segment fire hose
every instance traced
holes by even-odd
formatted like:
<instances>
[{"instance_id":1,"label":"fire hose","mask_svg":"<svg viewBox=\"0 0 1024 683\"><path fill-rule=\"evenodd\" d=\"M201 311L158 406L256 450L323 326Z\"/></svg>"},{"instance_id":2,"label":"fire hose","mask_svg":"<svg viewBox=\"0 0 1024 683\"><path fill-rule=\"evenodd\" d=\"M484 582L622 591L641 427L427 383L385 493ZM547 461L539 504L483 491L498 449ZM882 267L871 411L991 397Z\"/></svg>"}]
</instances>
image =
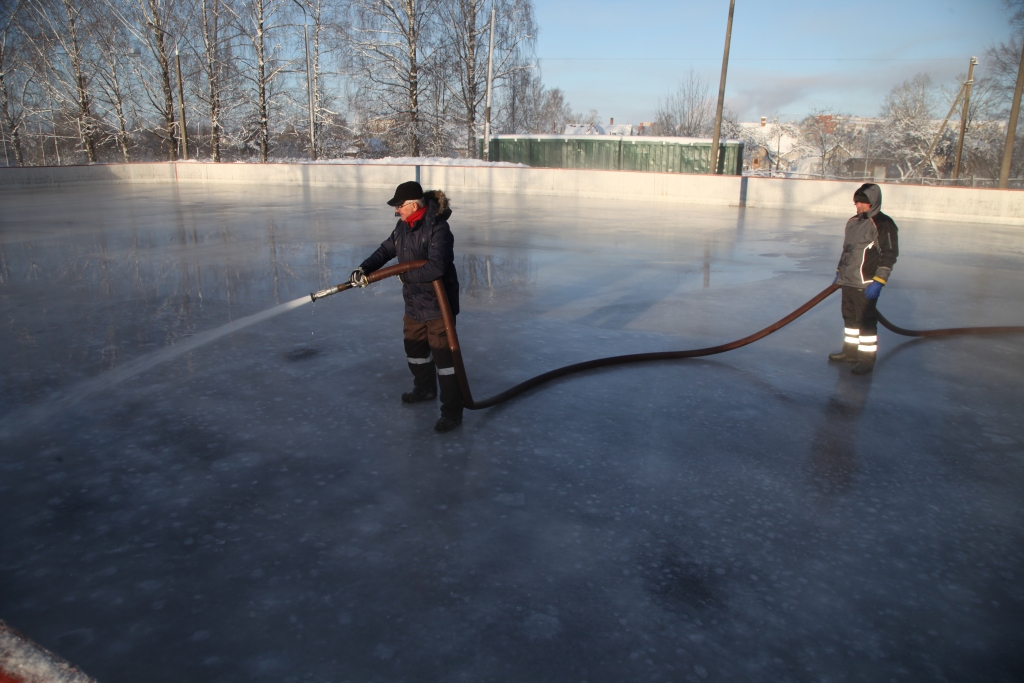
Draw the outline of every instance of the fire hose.
<instances>
[{"instance_id":1,"label":"fire hose","mask_svg":"<svg viewBox=\"0 0 1024 683\"><path fill-rule=\"evenodd\" d=\"M441 311L456 374L466 408L476 410L495 406L544 383L567 375L597 368L630 363L672 360L708 356L726 352L751 344L775 332L801 316L826 299L841 286L834 284L830 285L794 311L767 327L746 337L716 346L698 349L621 355L591 360L562 367L543 373L518 384L492 397L478 401L473 399L450 306L441 279L435 279L432 283ZM879 323L891 331L902 336L921 337L935 337L959 335L1009 334L1024 334L1024 326L952 328L929 330L910 330L896 326L878 312ZM367 284L372 283L419 268L426 264L426 260L415 260L380 269L366 276ZM310 294L312 301L358 286L350 281Z\"/></svg>"}]
</instances>

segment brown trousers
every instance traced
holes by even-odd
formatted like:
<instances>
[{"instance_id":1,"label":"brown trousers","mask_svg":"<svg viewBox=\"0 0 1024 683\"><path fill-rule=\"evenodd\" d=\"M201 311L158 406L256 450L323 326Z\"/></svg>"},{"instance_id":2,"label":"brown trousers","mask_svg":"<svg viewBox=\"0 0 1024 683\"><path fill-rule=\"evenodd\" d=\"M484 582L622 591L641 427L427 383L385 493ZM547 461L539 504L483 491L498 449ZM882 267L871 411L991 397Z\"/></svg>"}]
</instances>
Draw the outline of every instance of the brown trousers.
<instances>
[{"instance_id":1,"label":"brown trousers","mask_svg":"<svg viewBox=\"0 0 1024 683\"><path fill-rule=\"evenodd\" d=\"M463 402L457 379L454 374L453 360L443 319L436 319L425 322L419 322L407 315L403 319L403 329L404 343L410 370L413 375L415 388L422 392L435 393L437 389L435 382L435 368L441 396L441 411L443 415L462 418Z\"/></svg>"}]
</instances>

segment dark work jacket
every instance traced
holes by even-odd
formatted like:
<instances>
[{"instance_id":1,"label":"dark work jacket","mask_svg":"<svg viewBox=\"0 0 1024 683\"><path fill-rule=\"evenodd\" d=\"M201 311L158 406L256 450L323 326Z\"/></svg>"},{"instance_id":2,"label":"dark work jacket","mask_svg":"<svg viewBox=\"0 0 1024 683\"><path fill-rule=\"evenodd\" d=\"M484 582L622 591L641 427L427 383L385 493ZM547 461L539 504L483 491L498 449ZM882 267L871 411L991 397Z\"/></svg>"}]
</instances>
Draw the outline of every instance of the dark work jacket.
<instances>
[{"instance_id":1,"label":"dark work jacket","mask_svg":"<svg viewBox=\"0 0 1024 683\"><path fill-rule=\"evenodd\" d=\"M441 278L453 315L457 315L459 311L459 285L454 262L454 238L447 221L451 213L446 197L439 191L426 192L427 208L424 217L411 226L400 219L390 237L368 258L361 265L365 273L372 273L397 256L398 263L426 259L428 264L404 274L403 296L405 303L405 314L419 322L424 322L442 317L432 283L433 279Z\"/></svg>"},{"instance_id":2,"label":"dark work jacket","mask_svg":"<svg viewBox=\"0 0 1024 683\"><path fill-rule=\"evenodd\" d=\"M837 267L837 284L863 289L877 277L883 284L888 281L899 254L898 241L898 229L894 221L881 211L881 189L875 184L864 184L863 189L870 201L870 210L866 213L855 215L848 220L845 230L843 251Z\"/></svg>"}]
</instances>

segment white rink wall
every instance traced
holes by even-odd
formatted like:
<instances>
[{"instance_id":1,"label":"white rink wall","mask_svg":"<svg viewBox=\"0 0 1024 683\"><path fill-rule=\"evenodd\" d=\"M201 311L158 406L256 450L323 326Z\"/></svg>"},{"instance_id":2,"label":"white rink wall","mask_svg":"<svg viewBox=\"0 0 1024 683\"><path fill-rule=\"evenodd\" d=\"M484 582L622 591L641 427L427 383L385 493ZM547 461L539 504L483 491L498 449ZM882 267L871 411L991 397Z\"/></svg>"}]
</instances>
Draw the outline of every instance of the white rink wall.
<instances>
[{"instance_id":1,"label":"white rink wall","mask_svg":"<svg viewBox=\"0 0 1024 683\"><path fill-rule=\"evenodd\" d=\"M211 182L288 185L353 186L392 188L399 183L417 177L426 188L440 188L449 192L466 191L623 199L656 202L793 210L848 216L853 214L852 195L861 182L673 174L493 166L354 164L273 164L181 162L52 167L0 168L0 189L13 190L20 188L94 182ZM882 184L884 210L895 217L1024 226L1024 191Z\"/></svg>"}]
</instances>

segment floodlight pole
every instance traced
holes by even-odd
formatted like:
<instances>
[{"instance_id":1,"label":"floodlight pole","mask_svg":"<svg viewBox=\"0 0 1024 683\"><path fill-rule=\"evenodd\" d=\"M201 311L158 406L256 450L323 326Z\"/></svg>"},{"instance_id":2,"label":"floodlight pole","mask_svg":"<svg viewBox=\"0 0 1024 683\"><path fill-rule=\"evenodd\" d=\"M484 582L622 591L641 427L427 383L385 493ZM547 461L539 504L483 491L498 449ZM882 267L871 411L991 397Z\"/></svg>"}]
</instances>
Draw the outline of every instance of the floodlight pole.
<instances>
[{"instance_id":1,"label":"floodlight pole","mask_svg":"<svg viewBox=\"0 0 1024 683\"><path fill-rule=\"evenodd\" d=\"M483 156L483 160L489 160L490 124L491 116L492 71L494 39L495 10L492 5L490 24L488 63L485 112Z\"/></svg>"},{"instance_id":2,"label":"floodlight pole","mask_svg":"<svg viewBox=\"0 0 1024 683\"><path fill-rule=\"evenodd\" d=\"M964 102L962 114L953 176L954 180L958 180L960 170L964 140L969 110L969 102L973 81L973 76L974 68L978 61L976 57L972 57L970 63L965 89Z\"/></svg>"},{"instance_id":3,"label":"floodlight pole","mask_svg":"<svg viewBox=\"0 0 1024 683\"><path fill-rule=\"evenodd\" d=\"M1022 44L1022 50L1020 62L1007 130L1007 135L1002 162L998 187L1003 189L1007 188L1013 153L1015 132L1017 125L1022 94L1024 90L1024 44Z\"/></svg>"},{"instance_id":4,"label":"floodlight pole","mask_svg":"<svg viewBox=\"0 0 1024 683\"><path fill-rule=\"evenodd\" d=\"M177 42L175 45L175 58L178 86L178 91L181 129L182 151L182 156L183 160L189 160L187 137L187 130L182 78L180 62L180 57Z\"/></svg>"},{"instance_id":5,"label":"floodlight pole","mask_svg":"<svg viewBox=\"0 0 1024 683\"><path fill-rule=\"evenodd\" d=\"M315 101L313 93L313 85L311 75L311 64L309 51L308 34L308 14L305 5L296 0L292 0L302 9L304 16L304 22L303 26L306 70L307 80L307 96L309 113L310 135L310 160L316 161L315 138Z\"/></svg>"},{"instance_id":6,"label":"floodlight pole","mask_svg":"<svg viewBox=\"0 0 1024 683\"><path fill-rule=\"evenodd\" d=\"M720 83L712 142L712 146L710 158L711 162L709 174L718 174L718 167L719 145L724 104L724 98L732 28L735 4L735 0L730 0L730 4Z\"/></svg>"}]
</instances>

